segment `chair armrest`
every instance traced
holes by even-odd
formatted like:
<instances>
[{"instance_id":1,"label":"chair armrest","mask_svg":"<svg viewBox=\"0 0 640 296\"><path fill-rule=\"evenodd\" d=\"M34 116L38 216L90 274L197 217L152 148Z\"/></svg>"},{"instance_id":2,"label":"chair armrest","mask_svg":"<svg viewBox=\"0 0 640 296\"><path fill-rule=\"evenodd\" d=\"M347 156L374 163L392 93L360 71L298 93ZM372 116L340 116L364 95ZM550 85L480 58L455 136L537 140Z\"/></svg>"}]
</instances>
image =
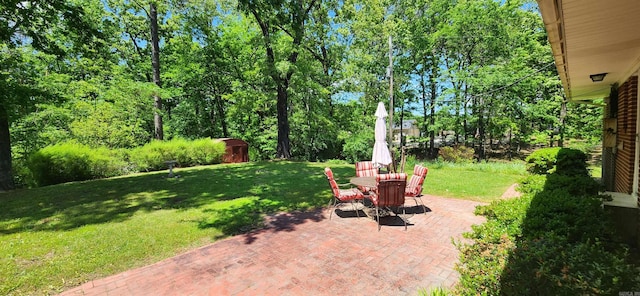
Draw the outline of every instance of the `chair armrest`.
<instances>
[{"instance_id":1,"label":"chair armrest","mask_svg":"<svg viewBox=\"0 0 640 296\"><path fill-rule=\"evenodd\" d=\"M345 183L341 184L336 184L340 187L343 187L350 186L351 188L352 184L350 183Z\"/></svg>"}]
</instances>

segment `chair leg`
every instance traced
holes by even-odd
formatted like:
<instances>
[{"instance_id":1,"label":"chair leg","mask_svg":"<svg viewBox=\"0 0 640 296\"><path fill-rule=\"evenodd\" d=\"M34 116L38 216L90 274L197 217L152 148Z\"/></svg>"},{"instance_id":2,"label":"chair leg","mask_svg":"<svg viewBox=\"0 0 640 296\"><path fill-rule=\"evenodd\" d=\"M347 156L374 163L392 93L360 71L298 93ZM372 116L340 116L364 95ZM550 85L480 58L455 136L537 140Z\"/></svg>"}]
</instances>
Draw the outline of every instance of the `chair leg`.
<instances>
[{"instance_id":1,"label":"chair leg","mask_svg":"<svg viewBox=\"0 0 640 296\"><path fill-rule=\"evenodd\" d=\"M355 205L353 200L351 200L352 207L353 207L356 212L358 219L359 217L359 211L357 207Z\"/></svg>"},{"instance_id":2,"label":"chair leg","mask_svg":"<svg viewBox=\"0 0 640 296\"><path fill-rule=\"evenodd\" d=\"M418 204L418 202L417 197L411 197L414 201L415 202L417 207L421 206Z\"/></svg>"},{"instance_id":3,"label":"chair leg","mask_svg":"<svg viewBox=\"0 0 640 296\"><path fill-rule=\"evenodd\" d=\"M376 206L376 214L378 225L378 231L380 231L381 227L380 222L380 218L378 208L378 206Z\"/></svg>"},{"instance_id":4,"label":"chair leg","mask_svg":"<svg viewBox=\"0 0 640 296\"><path fill-rule=\"evenodd\" d=\"M407 230L407 223L406 219L402 218L403 222L404 222L405 230L406 232ZM406 217L406 211L404 206L402 206L403 212L403 217Z\"/></svg>"},{"instance_id":5,"label":"chair leg","mask_svg":"<svg viewBox=\"0 0 640 296\"><path fill-rule=\"evenodd\" d=\"M423 212L426 216L426 207L422 199L421 200L421 196L418 196L415 198L420 199L420 202L423 208Z\"/></svg>"},{"instance_id":6,"label":"chair leg","mask_svg":"<svg viewBox=\"0 0 640 296\"><path fill-rule=\"evenodd\" d=\"M333 203L333 207L331 200L329 204L330 212L330 221L332 216L332 215L335 210L336 206L337 200L334 196L332 199Z\"/></svg>"}]
</instances>

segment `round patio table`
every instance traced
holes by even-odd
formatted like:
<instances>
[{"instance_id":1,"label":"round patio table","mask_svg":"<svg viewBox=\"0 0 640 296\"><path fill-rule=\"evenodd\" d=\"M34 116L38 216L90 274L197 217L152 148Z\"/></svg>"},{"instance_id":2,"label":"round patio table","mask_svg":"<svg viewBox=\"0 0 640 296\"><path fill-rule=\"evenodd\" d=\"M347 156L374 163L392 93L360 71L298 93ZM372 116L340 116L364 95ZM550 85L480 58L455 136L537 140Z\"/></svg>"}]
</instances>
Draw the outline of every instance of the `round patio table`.
<instances>
[{"instance_id":1,"label":"round patio table","mask_svg":"<svg viewBox=\"0 0 640 296\"><path fill-rule=\"evenodd\" d=\"M373 188L377 186L376 182L376 178L372 176L366 176L364 177L354 177L350 179L350 183L359 186L363 186Z\"/></svg>"}]
</instances>

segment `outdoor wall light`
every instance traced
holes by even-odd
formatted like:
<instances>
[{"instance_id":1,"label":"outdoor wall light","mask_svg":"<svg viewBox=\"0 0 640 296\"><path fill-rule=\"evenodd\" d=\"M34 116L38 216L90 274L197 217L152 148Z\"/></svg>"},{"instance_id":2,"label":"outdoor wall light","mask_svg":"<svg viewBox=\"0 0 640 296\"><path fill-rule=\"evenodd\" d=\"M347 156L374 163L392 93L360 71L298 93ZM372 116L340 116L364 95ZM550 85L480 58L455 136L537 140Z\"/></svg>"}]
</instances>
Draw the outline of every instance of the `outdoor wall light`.
<instances>
[{"instance_id":1,"label":"outdoor wall light","mask_svg":"<svg viewBox=\"0 0 640 296\"><path fill-rule=\"evenodd\" d=\"M599 82L603 81L605 77L608 73L601 73L597 74L594 74L590 75L590 80L591 78L592 82Z\"/></svg>"}]
</instances>

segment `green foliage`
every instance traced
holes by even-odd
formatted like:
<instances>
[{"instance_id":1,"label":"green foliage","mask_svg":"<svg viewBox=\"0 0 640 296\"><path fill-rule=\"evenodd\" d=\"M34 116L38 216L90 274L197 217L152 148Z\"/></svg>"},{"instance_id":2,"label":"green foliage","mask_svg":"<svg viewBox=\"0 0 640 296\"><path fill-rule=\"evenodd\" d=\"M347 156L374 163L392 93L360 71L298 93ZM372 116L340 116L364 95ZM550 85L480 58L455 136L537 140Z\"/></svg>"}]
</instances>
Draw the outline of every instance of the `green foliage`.
<instances>
[{"instance_id":1,"label":"green foliage","mask_svg":"<svg viewBox=\"0 0 640 296\"><path fill-rule=\"evenodd\" d=\"M621 291L636 291L640 286L639 268L629 263L626 246L615 242L615 231L602 206L602 196L598 196L599 184L592 179L581 169L584 165L584 154L576 150L547 149L534 157L539 172L555 171L549 174L531 175L523 180L519 189L524 195L519 198L494 202L489 205L478 207L475 213L486 216L487 222L473 227L473 231L464 235L473 240L473 244L457 244L461 252L460 262L456 267L462 276L456 291L461 294L514 295L518 294L533 295L609 295ZM556 168L546 160L556 158L560 163L565 162L570 165L557 164Z\"/></svg>"},{"instance_id":2,"label":"green foliage","mask_svg":"<svg viewBox=\"0 0 640 296\"><path fill-rule=\"evenodd\" d=\"M527 163L527 169L530 173L537 174L550 174L556 172L562 175L582 175L586 176L588 173L586 161L588 156L582 151L575 149L556 147L539 149L531 153L525 160Z\"/></svg>"},{"instance_id":3,"label":"green foliage","mask_svg":"<svg viewBox=\"0 0 640 296\"><path fill-rule=\"evenodd\" d=\"M592 196L597 194L604 189L601 184L588 175L572 175L552 174L547 176L543 191L552 191L561 190L575 196Z\"/></svg>"},{"instance_id":4,"label":"green foliage","mask_svg":"<svg viewBox=\"0 0 640 296\"><path fill-rule=\"evenodd\" d=\"M547 174L552 173L557 161L557 155L561 148L559 147L555 147L551 148L547 148L539 149L531 153L525 160L527 163L527 171L534 174Z\"/></svg>"},{"instance_id":5,"label":"green foliage","mask_svg":"<svg viewBox=\"0 0 640 296\"><path fill-rule=\"evenodd\" d=\"M130 159L140 171L149 171L162 170L167 168L166 161L175 160L177 167L182 167L220 163L225 152L225 146L224 142L207 139L202 139L194 141L190 141L179 138L168 141L153 141L143 146L131 150L130 155Z\"/></svg>"},{"instance_id":6,"label":"green foliage","mask_svg":"<svg viewBox=\"0 0 640 296\"><path fill-rule=\"evenodd\" d=\"M388 59L388 36L393 35L394 53L395 113L424 115L423 135L452 130L462 138L474 131L485 132L498 139L509 133L514 144L527 143L530 136L539 132L540 143L547 144L552 130L559 130L559 112L562 101L561 84L548 63L553 61L538 12L519 2L482 1L468 2L437 0L427 3L408 1L396 3L391 11L383 0L361 3L323 2L306 13L293 3L275 3L188 1L157 3L163 40L161 44L162 89L150 82L150 47L148 15L144 8L131 1L55 1L43 9L6 4L7 20L17 20L2 37L0 96L9 115L14 159L26 158L40 148L72 139L92 147L134 148L150 141L153 133L153 114L157 111L164 117L166 138L182 137L188 139L230 137L241 138L251 143L251 158L255 160L276 158L278 131L278 87L285 96L290 128L292 157L308 160L345 159L351 162L369 158L373 140L373 115L376 103L388 97L388 82L383 78ZM567 135L591 141L597 138L600 110L590 106L570 104L565 129ZM151 97L158 93L164 101L162 110L154 110ZM277 34L263 38L259 20ZM489 96L478 96L505 85L512 85ZM22 35L32 37L34 42L19 42ZM299 16L296 20L281 17L291 14Z\"/></svg>"},{"instance_id":7,"label":"green foliage","mask_svg":"<svg viewBox=\"0 0 640 296\"><path fill-rule=\"evenodd\" d=\"M341 137L345 142L342 153L343 157L349 162L354 163L363 160L370 160L374 143L373 134L370 130L366 130L355 133L343 133Z\"/></svg>"},{"instance_id":8,"label":"green foliage","mask_svg":"<svg viewBox=\"0 0 640 296\"><path fill-rule=\"evenodd\" d=\"M105 148L98 148L94 149L78 143L74 141L70 141L43 148L30 157L28 165L36 184L42 186L74 181L78 181L110 177L124 174L126 166L125 162L113 156L111 152Z\"/></svg>"},{"instance_id":9,"label":"green foliage","mask_svg":"<svg viewBox=\"0 0 640 296\"><path fill-rule=\"evenodd\" d=\"M556 171L559 175L572 176L587 176L589 175L586 162L588 158L585 152L579 150L567 148L563 148L558 152L557 157Z\"/></svg>"},{"instance_id":10,"label":"green foliage","mask_svg":"<svg viewBox=\"0 0 640 296\"><path fill-rule=\"evenodd\" d=\"M475 152L473 148L464 146L455 146L453 147L447 146L439 148L439 155L444 161L458 163L472 162Z\"/></svg>"},{"instance_id":11,"label":"green foliage","mask_svg":"<svg viewBox=\"0 0 640 296\"><path fill-rule=\"evenodd\" d=\"M547 232L553 232L567 239L569 243L596 239L611 240L612 238L607 219L602 208L602 200L597 196L583 196L575 195L563 190L556 190L550 191L546 190L534 196L531 201L523 223L522 222L523 236L531 238L536 238Z\"/></svg>"},{"instance_id":12,"label":"green foliage","mask_svg":"<svg viewBox=\"0 0 640 296\"><path fill-rule=\"evenodd\" d=\"M625 249L611 251L610 247L598 240L592 240L572 242L565 237L554 232L541 233L535 240L524 240L510 255L508 264L502 275L500 291L503 295L615 295L621 291L634 291L638 289L638 270L624 260L627 256Z\"/></svg>"},{"instance_id":13,"label":"green foliage","mask_svg":"<svg viewBox=\"0 0 640 296\"><path fill-rule=\"evenodd\" d=\"M547 180L547 175L531 174L526 177L520 182L520 186L518 186L518 191L528 196L530 195L532 196L543 191L545 188L545 184Z\"/></svg>"},{"instance_id":14,"label":"green foliage","mask_svg":"<svg viewBox=\"0 0 640 296\"><path fill-rule=\"evenodd\" d=\"M418 292L418 295L423 296L445 296L452 295L452 293L449 289L441 287L436 287L438 288L433 288L428 290L428 291L424 289L420 289Z\"/></svg>"},{"instance_id":15,"label":"green foliage","mask_svg":"<svg viewBox=\"0 0 640 296\"><path fill-rule=\"evenodd\" d=\"M208 138L204 138L191 141L189 146L187 150L188 157L190 161L185 164L192 166L201 165L216 164L222 162L222 157L225 153L226 148L223 141L215 141Z\"/></svg>"},{"instance_id":16,"label":"green foliage","mask_svg":"<svg viewBox=\"0 0 640 296\"><path fill-rule=\"evenodd\" d=\"M73 141L66 142L46 147L36 152L30 157L26 166L21 166L22 162L18 162L18 180L21 184L42 186L74 181L81 181L122 175L139 171L146 171L163 170L167 168L166 160L177 160L177 167L182 167L220 163L225 152L225 143L206 138L192 141L181 139L176 139L169 141L154 141L144 146L133 149L108 149L104 147L93 148Z\"/></svg>"}]
</instances>

